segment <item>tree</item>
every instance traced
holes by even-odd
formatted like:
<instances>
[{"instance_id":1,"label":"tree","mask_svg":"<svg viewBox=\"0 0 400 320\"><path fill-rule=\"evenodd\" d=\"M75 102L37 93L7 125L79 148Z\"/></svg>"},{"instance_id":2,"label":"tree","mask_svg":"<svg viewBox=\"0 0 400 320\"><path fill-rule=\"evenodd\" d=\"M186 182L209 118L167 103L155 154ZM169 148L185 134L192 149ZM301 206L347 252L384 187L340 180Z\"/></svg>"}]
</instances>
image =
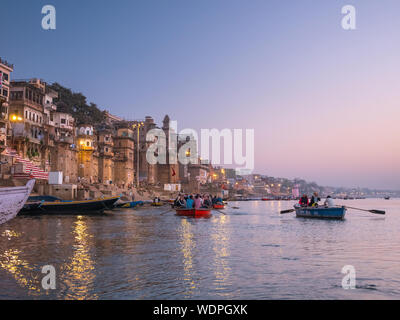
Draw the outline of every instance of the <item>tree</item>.
<instances>
[{"instance_id":1,"label":"tree","mask_svg":"<svg viewBox=\"0 0 400 320\"><path fill-rule=\"evenodd\" d=\"M91 102L88 106L87 102L87 98L81 93L72 92L72 90L64 87L57 83L53 83L50 88L58 92L59 97L56 99L54 101L57 106L57 111L72 114L76 120L77 125L85 123L89 124L96 125L102 122L104 118L105 113L98 108L96 104Z\"/></svg>"}]
</instances>

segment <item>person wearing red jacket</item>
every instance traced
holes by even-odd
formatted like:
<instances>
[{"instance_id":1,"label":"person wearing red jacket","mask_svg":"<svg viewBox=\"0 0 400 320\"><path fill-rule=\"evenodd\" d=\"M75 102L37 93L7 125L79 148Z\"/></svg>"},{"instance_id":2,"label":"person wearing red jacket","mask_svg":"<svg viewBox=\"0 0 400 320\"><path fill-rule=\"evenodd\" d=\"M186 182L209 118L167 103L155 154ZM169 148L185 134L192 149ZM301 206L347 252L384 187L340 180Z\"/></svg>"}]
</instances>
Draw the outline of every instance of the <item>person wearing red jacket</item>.
<instances>
[{"instance_id":1,"label":"person wearing red jacket","mask_svg":"<svg viewBox=\"0 0 400 320\"><path fill-rule=\"evenodd\" d=\"M305 194L304 193L302 197L301 197L299 202L300 206L305 207L307 207L309 203L309 200L307 195Z\"/></svg>"}]
</instances>

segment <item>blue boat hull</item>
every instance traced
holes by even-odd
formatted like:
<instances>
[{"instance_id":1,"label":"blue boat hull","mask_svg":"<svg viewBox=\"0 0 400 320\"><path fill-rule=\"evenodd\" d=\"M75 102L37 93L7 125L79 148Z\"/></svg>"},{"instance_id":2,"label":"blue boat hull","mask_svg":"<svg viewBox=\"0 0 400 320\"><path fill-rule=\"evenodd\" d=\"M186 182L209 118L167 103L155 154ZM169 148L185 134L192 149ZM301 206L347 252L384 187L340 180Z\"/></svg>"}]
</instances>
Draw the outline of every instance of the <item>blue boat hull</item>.
<instances>
[{"instance_id":1,"label":"blue boat hull","mask_svg":"<svg viewBox=\"0 0 400 320\"><path fill-rule=\"evenodd\" d=\"M142 201L132 201L130 202L122 203L118 205L117 206L117 207L124 208L133 208L139 205L143 205L145 203Z\"/></svg>"},{"instance_id":2,"label":"blue boat hull","mask_svg":"<svg viewBox=\"0 0 400 320\"><path fill-rule=\"evenodd\" d=\"M295 206L296 214L297 217L311 218L330 219L343 219L345 215L346 211L346 207L336 207L330 208L320 207L316 208L310 207L299 207Z\"/></svg>"}]
</instances>

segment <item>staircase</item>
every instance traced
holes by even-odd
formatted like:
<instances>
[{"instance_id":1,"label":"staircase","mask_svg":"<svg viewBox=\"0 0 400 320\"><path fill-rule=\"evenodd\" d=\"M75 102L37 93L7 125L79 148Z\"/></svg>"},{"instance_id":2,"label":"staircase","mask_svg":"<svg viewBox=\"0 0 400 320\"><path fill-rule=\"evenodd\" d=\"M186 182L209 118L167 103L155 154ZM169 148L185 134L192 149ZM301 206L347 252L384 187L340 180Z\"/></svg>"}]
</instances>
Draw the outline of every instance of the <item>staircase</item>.
<instances>
[{"instance_id":1,"label":"staircase","mask_svg":"<svg viewBox=\"0 0 400 320\"><path fill-rule=\"evenodd\" d=\"M34 165L30 160L22 157L18 155L18 154L15 150L7 147L3 154L4 155L10 156L15 158L15 162L18 163L22 163L23 165L23 172L21 173L15 173L13 174L13 178L20 179L28 179L33 178L41 180L48 180L48 172L45 171L39 167Z\"/></svg>"}]
</instances>

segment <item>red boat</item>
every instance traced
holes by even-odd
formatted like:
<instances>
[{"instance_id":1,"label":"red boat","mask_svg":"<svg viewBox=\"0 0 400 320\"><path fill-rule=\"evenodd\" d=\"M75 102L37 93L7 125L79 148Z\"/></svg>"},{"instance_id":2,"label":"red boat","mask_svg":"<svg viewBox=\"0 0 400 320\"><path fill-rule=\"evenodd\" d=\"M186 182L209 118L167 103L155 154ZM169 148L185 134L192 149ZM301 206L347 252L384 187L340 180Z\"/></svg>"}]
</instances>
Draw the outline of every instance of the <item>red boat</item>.
<instances>
[{"instance_id":1,"label":"red boat","mask_svg":"<svg viewBox=\"0 0 400 320\"><path fill-rule=\"evenodd\" d=\"M223 204L214 204L213 207L215 209L225 209L225 205Z\"/></svg>"},{"instance_id":2,"label":"red boat","mask_svg":"<svg viewBox=\"0 0 400 320\"><path fill-rule=\"evenodd\" d=\"M211 209L196 209L182 208L178 208L180 209L176 209L176 215L181 216L193 217L198 218L206 218L211 217Z\"/></svg>"},{"instance_id":3,"label":"red boat","mask_svg":"<svg viewBox=\"0 0 400 320\"><path fill-rule=\"evenodd\" d=\"M267 198L263 198L260 200L265 201L270 201L272 199Z\"/></svg>"}]
</instances>

